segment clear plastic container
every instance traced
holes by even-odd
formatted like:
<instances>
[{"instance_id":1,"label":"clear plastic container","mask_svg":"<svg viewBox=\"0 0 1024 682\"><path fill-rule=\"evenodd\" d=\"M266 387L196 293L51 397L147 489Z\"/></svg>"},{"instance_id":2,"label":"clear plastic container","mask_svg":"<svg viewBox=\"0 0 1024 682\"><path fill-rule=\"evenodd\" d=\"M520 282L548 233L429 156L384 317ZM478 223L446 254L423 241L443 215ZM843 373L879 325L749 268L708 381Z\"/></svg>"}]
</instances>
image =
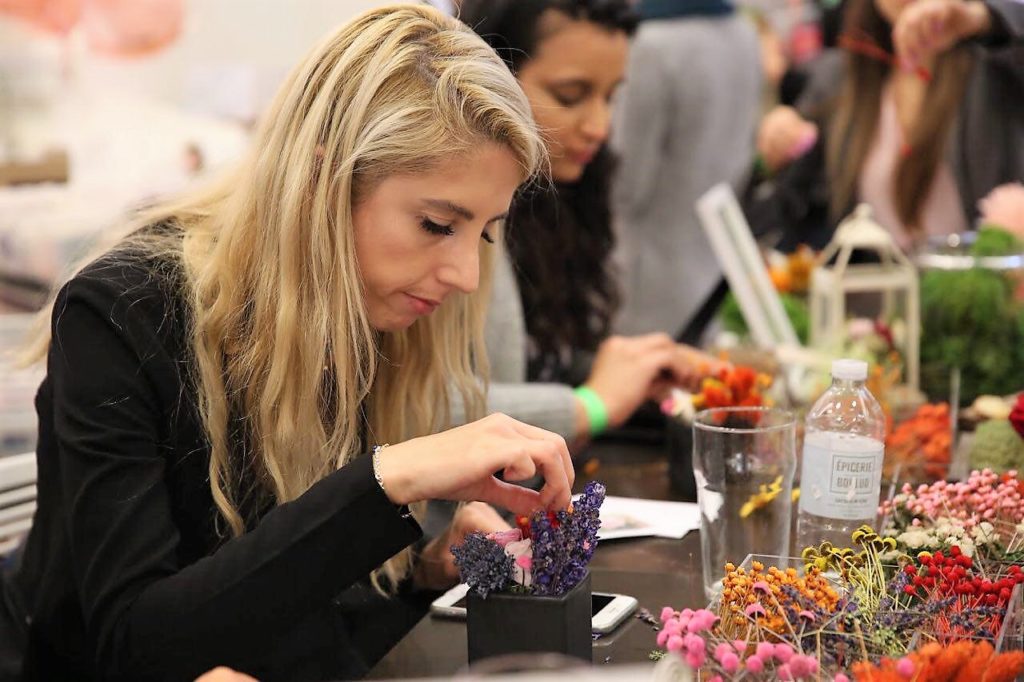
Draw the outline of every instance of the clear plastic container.
<instances>
[{"instance_id":1,"label":"clear plastic container","mask_svg":"<svg viewBox=\"0 0 1024 682\"><path fill-rule=\"evenodd\" d=\"M828 541L839 547L849 546L851 533L862 524L874 524L879 503L884 452L885 417L878 402L866 387L867 363L855 360L836 360L832 367L832 385L812 407L806 418L801 475L801 489L797 525L797 551Z\"/></svg>"}]
</instances>

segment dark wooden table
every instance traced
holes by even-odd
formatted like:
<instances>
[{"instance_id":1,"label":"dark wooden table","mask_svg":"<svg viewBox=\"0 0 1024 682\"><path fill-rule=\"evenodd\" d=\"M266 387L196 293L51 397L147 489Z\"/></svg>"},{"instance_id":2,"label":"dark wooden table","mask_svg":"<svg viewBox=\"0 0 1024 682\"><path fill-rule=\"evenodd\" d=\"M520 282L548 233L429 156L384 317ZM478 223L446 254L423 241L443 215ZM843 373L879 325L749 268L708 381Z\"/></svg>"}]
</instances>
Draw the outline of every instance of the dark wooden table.
<instances>
[{"instance_id":1,"label":"dark wooden table","mask_svg":"<svg viewBox=\"0 0 1024 682\"><path fill-rule=\"evenodd\" d=\"M699 533L692 532L681 540L647 538L612 541L600 544L591 563L593 590L627 594L637 598L641 606L657 616L663 606L698 608L705 605L702 583ZM656 437L643 442L614 440L595 443L578 464L577 489L592 478L605 482L610 495L669 500L678 499L668 485L667 464L662 443ZM427 615L370 671L369 679L452 676L467 665L465 622L442 619ZM655 644L656 634L652 626L636 618L630 618L614 632L595 641L593 651L594 664L636 663L646 661Z\"/></svg>"}]
</instances>

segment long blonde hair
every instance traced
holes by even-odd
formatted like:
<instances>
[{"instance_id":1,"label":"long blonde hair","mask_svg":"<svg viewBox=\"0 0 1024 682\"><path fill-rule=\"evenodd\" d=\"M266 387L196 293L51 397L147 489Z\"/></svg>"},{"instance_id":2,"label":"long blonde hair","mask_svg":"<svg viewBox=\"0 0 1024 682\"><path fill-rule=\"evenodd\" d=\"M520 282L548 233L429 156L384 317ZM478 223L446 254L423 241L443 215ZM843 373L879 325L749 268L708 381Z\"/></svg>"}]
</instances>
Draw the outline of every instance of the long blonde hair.
<instances>
[{"instance_id":1,"label":"long blonde hair","mask_svg":"<svg viewBox=\"0 0 1024 682\"><path fill-rule=\"evenodd\" d=\"M369 10L334 32L293 70L266 113L247 159L235 173L213 186L146 212L133 226L168 224L172 229L133 231L114 253L139 252L178 266L177 291L187 304L197 405L210 445L210 485L217 509L236 537L247 529L239 502L254 493L284 504L375 443L395 443L449 426L449 390L458 390L470 417L483 416L482 377L486 377L483 324L494 250L481 246L480 289L472 295L454 295L435 314L398 333L377 333L368 325L354 248L352 208L385 175L428 171L441 160L466 153L486 140L500 142L515 155L527 180L544 160L544 145L536 131L525 96L500 58L466 26L426 6L399 5ZM412 560L407 549L381 568L392 586L408 572ZM43 354L50 338L43 338L35 350Z\"/></svg>"}]
</instances>

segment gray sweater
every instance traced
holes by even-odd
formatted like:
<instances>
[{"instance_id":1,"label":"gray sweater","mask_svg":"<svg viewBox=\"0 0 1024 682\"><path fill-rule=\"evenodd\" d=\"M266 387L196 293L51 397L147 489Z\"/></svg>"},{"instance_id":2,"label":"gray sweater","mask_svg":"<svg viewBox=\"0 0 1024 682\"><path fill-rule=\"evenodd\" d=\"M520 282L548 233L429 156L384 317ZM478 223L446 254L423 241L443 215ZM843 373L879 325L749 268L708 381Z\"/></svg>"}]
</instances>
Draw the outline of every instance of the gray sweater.
<instances>
[{"instance_id":1,"label":"gray sweater","mask_svg":"<svg viewBox=\"0 0 1024 682\"><path fill-rule=\"evenodd\" d=\"M714 17L693 16L643 22L632 43L627 76L611 140L620 161L614 195L618 234L617 260L623 271L623 308L616 325L618 333L635 334L662 331L675 335L694 315L721 279L721 271L696 215L695 202L707 189L724 180L740 191L755 153L755 127L760 117L761 73L758 38L752 24L738 13Z\"/></svg>"}]
</instances>

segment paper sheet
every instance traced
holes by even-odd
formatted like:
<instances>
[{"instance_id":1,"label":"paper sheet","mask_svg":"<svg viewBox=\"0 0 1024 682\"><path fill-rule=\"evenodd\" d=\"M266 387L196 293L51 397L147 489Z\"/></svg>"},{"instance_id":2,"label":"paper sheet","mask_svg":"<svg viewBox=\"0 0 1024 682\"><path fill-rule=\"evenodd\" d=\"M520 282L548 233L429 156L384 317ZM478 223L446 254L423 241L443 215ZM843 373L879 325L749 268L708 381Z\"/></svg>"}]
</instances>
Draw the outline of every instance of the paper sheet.
<instances>
[{"instance_id":1,"label":"paper sheet","mask_svg":"<svg viewBox=\"0 0 1024 682\"><path fill-rule=\"evenodd\" d=\"M700 529L700 507L694 503L664 501L608 496L603 503L600 513L602 524L598 534L600 540L609 540L625 538L649 536L680 539L693 530Z\"/></svg>"}]
</instances>

